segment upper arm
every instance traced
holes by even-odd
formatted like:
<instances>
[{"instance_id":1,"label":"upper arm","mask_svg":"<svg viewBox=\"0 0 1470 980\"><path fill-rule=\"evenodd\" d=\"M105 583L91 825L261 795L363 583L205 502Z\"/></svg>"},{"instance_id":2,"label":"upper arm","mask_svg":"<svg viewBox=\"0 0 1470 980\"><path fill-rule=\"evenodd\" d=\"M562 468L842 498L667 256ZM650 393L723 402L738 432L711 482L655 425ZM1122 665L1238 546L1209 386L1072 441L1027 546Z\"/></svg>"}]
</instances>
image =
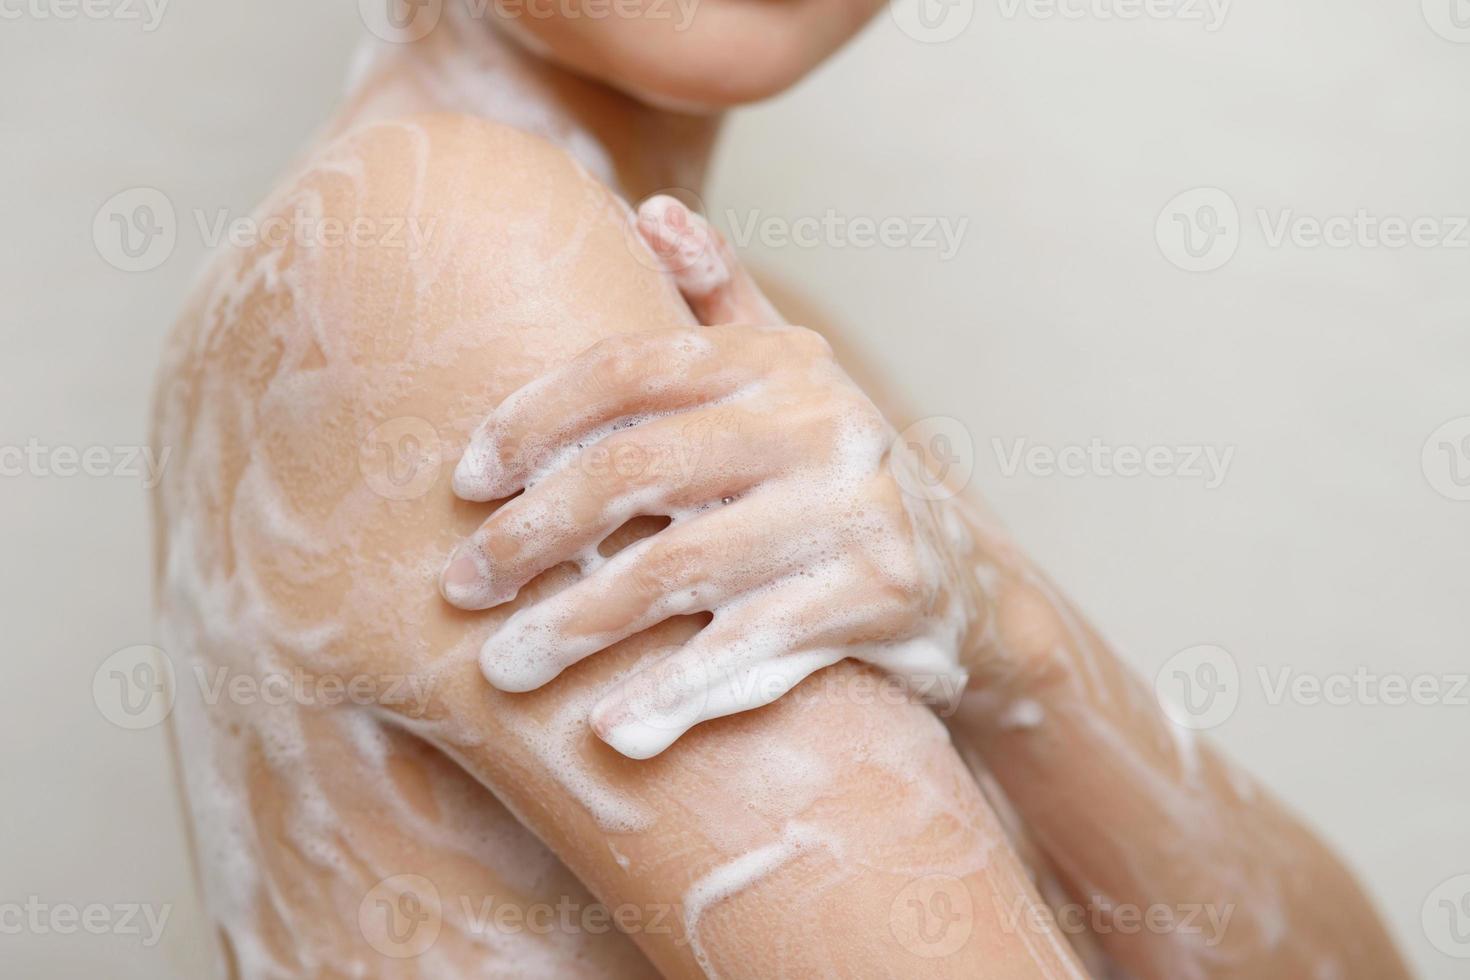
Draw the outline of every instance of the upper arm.
<instances>
[{"instance_id":1,"label":"upper arm","mask_svg":"<svg viewBox=\"0 0 1470 980\"><path fill-rule=\"evenodd\" d=\"M690 323L680 298L641 252L624 207L559 151L533 138L478 120L439 115L369 126L326 147L264 210L292 231L242 254L209 287L197 330L175 354L200 365L194 380L165 394L163 409L185 412L215 437L190 449L209 504L204 532L223 542L218 559L247 570L251 599L269 619L277 656L306 668L385 679L407 674L429 687L428 702L383 703L384 713L433 742L489 788L609 905L635 905L634 938L667 975L697 975L700 968L756 974L891 973L1019 975L1069 960L1049 932L1005 930L1000 923L1036 900L990 811L934 718L854 666L833 667L767 709L702 725L655 761L631 762L591 737L586 709L615 673L688 637L698 622L669 622L573 668L539 692L507 696L482 681L475 658L482 641L513 606L478 614L455 611L438 596L436 574L455 543L483 520L489 507L455 500L448 481L473 425L511 391L605 335ZM531 596L566 579L561 568L526 588Z\"/></svg>"}]
</instances>

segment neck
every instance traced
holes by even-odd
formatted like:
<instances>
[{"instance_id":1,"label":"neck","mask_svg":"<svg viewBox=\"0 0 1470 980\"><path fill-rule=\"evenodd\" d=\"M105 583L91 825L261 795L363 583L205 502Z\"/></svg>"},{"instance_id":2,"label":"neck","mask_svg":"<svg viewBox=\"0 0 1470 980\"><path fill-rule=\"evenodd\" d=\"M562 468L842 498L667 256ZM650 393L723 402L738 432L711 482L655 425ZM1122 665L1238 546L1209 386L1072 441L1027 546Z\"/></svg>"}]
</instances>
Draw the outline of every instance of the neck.
<instances>
[{"instance_id":1,"label":"neck","mask_svg":"<svg viewBox=\"0 0 1470 980\"><path fill-rule=\"evenodd\" d=\"M455 111L477 115L538 135L562 147L632 203L660 190L680 189L701 193L722 116L685 114L656 108L610 87L574 73L535 54L483 20L446 18L445 24L414 44L374 46L356 75L361 80L357 102L349 111L353 122L408 111Z\"/></svg>"}]
</instances>

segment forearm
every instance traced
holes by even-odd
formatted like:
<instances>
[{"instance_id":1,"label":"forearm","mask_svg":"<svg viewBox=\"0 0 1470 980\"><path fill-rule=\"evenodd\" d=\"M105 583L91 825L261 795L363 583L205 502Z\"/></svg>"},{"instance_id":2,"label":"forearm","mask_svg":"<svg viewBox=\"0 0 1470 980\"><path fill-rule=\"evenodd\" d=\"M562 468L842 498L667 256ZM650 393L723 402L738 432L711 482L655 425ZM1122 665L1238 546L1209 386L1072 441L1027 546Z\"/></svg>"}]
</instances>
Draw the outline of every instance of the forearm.
<instances>
[{"instance_id":1,"label":"forearm","mask_svg":"<svg viewBox=\"0 0 1470 980\"><path fill-rule=\"evenodd\" d=\"M999 533L967 514L974 537L972 584L987 608L970 639L969 661L980 666L950 723L957 742L981 755L1041 845L1060 869L1077 904L1070 914L1096 930L1109 954L1140 977L1286 977L1330 975L1382 978L1406 975L1396 949L1350 873L1318 838L1249 778L1164 714L1151 692L1040 573Z\"/></svg>"},{"instance_id":2,"label":"forearm","mask_svg":"<svg viewBox=\"0 0 1470 980\"><path fill-rule=\"evenodd\" d=\"M1049 921L1000 826L929 712L891 697L878 676L849 663L814 676L784 700L762 711L702 725L655 760L625 760L590 734L583 720L587 700L635 660L674 640L680 627L673 624L590 663L540 692L513 696L483 690L471 670L461 683L439 682L438 718L419 729L501 797L612 910L630 910L632 936L666 977L864 975L987 977L1079 976L1071 952Z\"/></svg>"}]
</instances>

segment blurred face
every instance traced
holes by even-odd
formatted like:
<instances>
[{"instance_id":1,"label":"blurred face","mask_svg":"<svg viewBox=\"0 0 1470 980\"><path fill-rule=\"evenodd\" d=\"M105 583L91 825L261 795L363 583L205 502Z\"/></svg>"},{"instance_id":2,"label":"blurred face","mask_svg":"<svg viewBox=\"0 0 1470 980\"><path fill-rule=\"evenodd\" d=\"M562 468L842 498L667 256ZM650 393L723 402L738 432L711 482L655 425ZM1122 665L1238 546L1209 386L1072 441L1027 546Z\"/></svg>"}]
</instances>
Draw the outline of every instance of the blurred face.
<instances>
[{"instance_id":1,"label":"blurred face","mask_svg":"<svg viewBox=\"0 0 1470 980\"><path fill-rule=\"evenodd\" d=\"M716 108L765 98L788 88L853 36L872 15L883 0L465 0L473 11L483 11L533 50L574 70L599 79L653 104L682 109Z\"/></svg>"}]
</instances>

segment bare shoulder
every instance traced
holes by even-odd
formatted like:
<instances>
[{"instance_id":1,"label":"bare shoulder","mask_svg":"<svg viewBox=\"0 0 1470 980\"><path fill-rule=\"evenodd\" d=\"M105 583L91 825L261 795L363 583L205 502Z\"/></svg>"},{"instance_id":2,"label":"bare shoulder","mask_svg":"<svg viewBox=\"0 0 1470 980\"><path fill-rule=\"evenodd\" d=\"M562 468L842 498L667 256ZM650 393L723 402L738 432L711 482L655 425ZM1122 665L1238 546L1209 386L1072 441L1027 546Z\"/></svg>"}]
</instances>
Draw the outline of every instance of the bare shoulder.
<instances>
[{"instance_id":1,"label":"bare shoulder","mask_svg":"<svg viewBox=\"0 0 1470 980\"><path fill-rule=\"evenodd\" d=\"M465 323L483 327L488 319L509 320L511 326L538 327L555 314L558 296L574 301L605 292L611 300L667 300L670 289L634 247L627 206L558 147L518 130L468 115L434 114L366 125L327 144L263 207L261 244L244 257L243 269L265 262L278 263L290 273L274 282L305 301L318 326L348 340L366 335L439 339Z\"/></svg>"},{"instance_id":2,"label":"bare shoulder","mask_svg":"<svg viewBox=\"0 0 1470 980\"><path fill-rule=\"evenodd\" d=\"M835 948L848 963L912 962L885 929L852 930L851 922L886 922L917 866L974 878L969 887L1024 888L1019 869L994 847L1000 833L933 715L919 705L863 695L866 671L841 664L813 683L813 696L705 724L658 759L635 765L595 739L585 721L592 699L635 659L659 655L687 640L696 625L674 619L581 663L538 692L505 695L484 682L474 655L509 610L462 613L440 599L436 580L446 556L489 512L452 496L451 473L473 427L512 391L607 335L691 323L686 306L640 244L626 208L565 156L532 138L476 120L437 116L372 125L326 145L260 209L277 233L221 258L180 329L162 374L156 433L176 451L160 496L164 618L177 622L194 658L229 661L255 674L288 666L369 683L368 694L491 790L604 902L683 911L666 937L643 930L636 938L667 975L700 975L696 955L745 963L755 934L797 973L817 971ZM317 745L323 771L352 780L361 772L343 761L356 740L312 741L328 722L357 712L302 712L304 739ZM978 930L977 957L1011 967L998 926Z\"/></svg>"},{"instance_id":3,"label":"bare shoulder","mask_svg":"<svg viewBox=\"0 0 1470 980\"><path fill-rule=\"evenodd\" d=\"M418 662L465 640L467 623L442 609L434 583L441 556L485 514L453 500L448 478L472 427L510 392L608 334L686 323L684 304L637 240L627 207L561 150L533 136L476 118L442 113L377 123L350 132L317 150L257 211L258 241L218 257L168 345L156 399L154 440L175 450L158 499L160 571L219 578L265 605L290 641L280 654L291 659L331 661L335 647L389 651ZM188 525L190 555L170 532Z\"/></svg>"},{"instance_id":4,"label":"bare shoulder","mask_svg":"<svg viewBox=\"0 0 1470 980\"><path fill-rule=\"evenodd\" d=\"M235 354L240 347L272 342L285 349L273 369L290 369L293 353L310 365L339 351L357 364L390 358L406 347L457 346L519 331L536 335L532 348L562 336L572 343L616 329L611 318L641 305L676 316L675 295L632 236L628 208L562 150L536 137L474 116L435 114L369 124L321 146L258 208L248 244L217 256L176 335L171 355L194 359L207 352ZM587 322L590 305L610 311ZM223 366L236 373L244 366L231 356Z\"/></svg>"}]
</instances>

